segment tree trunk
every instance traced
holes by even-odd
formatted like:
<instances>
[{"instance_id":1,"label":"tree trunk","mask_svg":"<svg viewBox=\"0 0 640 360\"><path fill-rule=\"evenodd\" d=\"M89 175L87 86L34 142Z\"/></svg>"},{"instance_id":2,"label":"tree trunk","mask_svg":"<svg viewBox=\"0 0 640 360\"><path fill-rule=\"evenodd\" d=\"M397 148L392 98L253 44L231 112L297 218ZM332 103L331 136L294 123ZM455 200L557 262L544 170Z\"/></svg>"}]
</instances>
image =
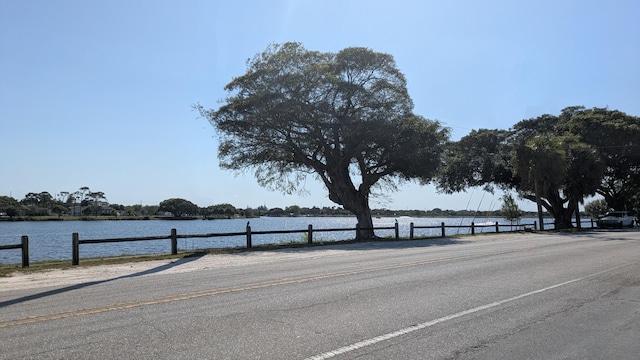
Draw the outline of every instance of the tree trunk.
<instances>
[{"instance_id":1,"label":"tree trunk","mask_svg":"<svg viewBox=\"0 0 640 360\"><path fill-rule=\"evenodd\" d=\"M579 202L577 199L575 202L575 209L576 227L579 229L581 229L581 222L579 206Z\"/></svg>"},{"instance_id":2,"label":"tree trunk","mask_svg":"<svg viewBox=\"0 0 640 360\"><path fill-rule=\"evenodd\" d=\"M548 205L547 209L554 218L555 229L558 230L573 228L572 217L575 207L571 199L564 199L557 190L555 191L550 190L546 194L545 198ZM567 206L565 209L565 203Z\"/></svg>"},{"instance_id":3,"label":"tree trunk","mask_svg":"<svg viewBox=\"0 0 640 360\"><path fill-rule=\"evenodd\" d=\"M359 225L361 229L359 234L358 239L363 240L369 240L375 237L371 212L368 201L369 197L369 188L361 186L359 190L354 187L348 172L348 166L344 166L341 171L332 172L330 177L334 181L325 181L325 185L329 191L329 199L334 202L342 206L356 216Z\"/></svg>"},{"instance_id":4,"label":"tree trunk","mask_svg":"<svg viewBox=\"0 0 640 360\"><path fill-rule=\"evenodd\" d=\"M368 202L368 196L364 195L358 191L354 191L352 192L343 192L339 198L332 196L336 194L330 192L330 199L339 204L356 216L358 224L361 229L357 239L364 240L369 240L374 238L373 224L371 212Z\"/></svg>"},{"instance_id":5,"label":"tree trunk","mask_svg":"<svg viewBox=\"0 0 640 360\"><path fill-rule=\"evenodd\" d=\"M556 230L566 229L570 229L573 228L572 222L571 222L573 211L574 210L565 209L563 208L561 213L557 215L555 220L556 224Z\"/></svg>"},{"instance_id":6,"label":"tree trunk","mask_svg":"<svg viewBox=\"0 0 640 360\"><path fill-rule=\"evenodd\" d=\"M535 187L535 193L537 208L538 213L539 227L541 231L544 230L544 220L542 212L542 208L539 189L538 181L536 180L534 185Z\"/></svg>"},{"instance_id":7,"label":"tree trunk","mask_svg":"<svg viewBox=\"0 0 640 360\"><path fill-rule=\"evenodd\" d=\"M567 209L563 206L566 203L557 195L555 196L551 196L547 200L552 209L551 212L554 218L555 230L569 229L573 228L572 219L575 207L571 201L569 201Z\"/></svg>"},{"instance_id":8,"label":"tree trunk","mask_svg":"<svg viewBox=\"0 0 640 360\"><path fill-rule=\"evenodd\" d=\"M373 229L373 225L371 211L368 207L357 214L355 213L360 228L359 239L364 240L372 240L375 236Z\"/></svg>"},{"instance_id":9,"label":"tree trunk","mask_svg":"<svg viewBox=\"0 0 640 360\"><path fill-rule=\"evenodd\" d=\"M360 230L357 238L360 240L370 240L374 238L373 225L371 211L368 202L368 196L365 195L358 191L348 193L350 194L342 197L342 206L356 216Z\"/></svg>"},{"instance_id":10,"label":"tree trunk","mask_svg":"<svg viewBox=\"0 0 640 360\"><path fill-rule=\"evenodd\" d=\"M571 221L576 206L574 205L572 201L569 201L568 208L563 207L566 202L557 192L547 192L546 194L544 204L541 196L537 193L538 185L536 182L534 185L536 191L536 195L524 195L523 197L528 200L536 202L538 210L538 217L540 224L540 230L544 230L542 211L543 206L553 217L556 230L573 228L573 225Z\"/></svg>"}]
</instances>

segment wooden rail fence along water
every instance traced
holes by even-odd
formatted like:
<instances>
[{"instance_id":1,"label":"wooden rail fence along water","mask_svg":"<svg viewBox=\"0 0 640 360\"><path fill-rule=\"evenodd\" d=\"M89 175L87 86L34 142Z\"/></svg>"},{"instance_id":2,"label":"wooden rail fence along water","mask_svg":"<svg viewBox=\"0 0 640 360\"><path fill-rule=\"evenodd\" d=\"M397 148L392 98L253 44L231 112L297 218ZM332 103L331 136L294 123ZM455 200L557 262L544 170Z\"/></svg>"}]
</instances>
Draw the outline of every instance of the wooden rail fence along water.
<instances>
[{"instance_id":1,"label":"wooden rail fence along water","mask_svg":"<svg viewBox=\"0 0 640 360\"><path fill-rule=\"evenodd\" d=\"M507 227L519 229L521 228L526 231L529 230L537 230L537 221L532 222L534 223L528 224L500 224L497 222L489 224L485 223L483 224L475 224L473 221L470 226L468 225L447 225L443 222L441 222L441 225L431 226L415 226L413 222L410 223L410 232L409 239L412 240L415 238L414 235L415 229L441 229L441 237L446 237L446 228L454 228L458 229L465 228L470 228L471 235L475 235L476 228L494 228L496 233L500 233L500 227Z\"/></svg>"},{"instance_id":2,"label":"wooden rail fence along water","mask_svg":"<svg viewBox=\"0 0 640 360\"><path fill-rule=\"evenodd\" d=\"M171 246L171 254L175 256L178 252L178 239L244 236L246 240L246 249L252 248L252 237L255 235L278 234L305 233L308 245L313 243L313 234L320 232L340 232L355 231L355 239L360 240L361 230L394 230L395 240L401 239L397 219L393 227L381 227L363 228L358 225L354 228L340 228L314 229L310 223L306 229L296 230L282 230L252 231L250 223L247 223L245 231L240 232L197 234L178 234L176 229L171 229L170 235L138 237L95 239L81 239L78 233L72 233L72 265L79 265L80 257L80 244L86 244L111 243L162 240L170 240ZM476 235L476 229L489 228L499 233L501 227L510 227L510 231L514 229L519 230L537 230L537 223L512 225L508 224L488 223L465 225L445 225L444 221L440 225L430 226L418 226L411 221L408 240L416 240L415 229L440 229L441 237L447 237L446 229L456 228L454 229L470 228L470 235ZM29 267L29 241L27 235L21 237L21 244L5 245L0 245L0 250L22 249L22 267ZM594 223L591 219L591 229L595 228ZM576 224L579 229L581 224Z\"/></svg>"},{"instance_id":3,"label":"wooden rail fence along water","mask_svg":"<svg viewBox=\"0 0 640 360\"><path fill-rule=\"evenodd\" d=\"M0 245L0 250L4 250L21 249L22 254L22 267L29 267L29 243L28 236L24 235L21 238L21 243L19 244L7 245Z\"/></svg>"},{"instance_id":4,"label":"wooden rail fence along water","mask_svg":"<svg viewBox=\"0 0 640 360\"><path fill-rule=\"evenodd\" d=\"M384 227L362 228L358 225L354 228L340 228L318 229L313 229L313 225L309 224L307 229L301 230L280 230L258 231L252 231L250 223L247 223L245 232L218 233L198 234L177 234L177 229L172 229L170 235L166 236L132 237L128 238L84 239L81 240L78 233L72 233L72 265L79 265L80 257L80 244L110 243L139 241L162 240L171 239L171 254L176 255L178 251L177 239L198 238L226 237L235 236L245 236L246 240L246 249L252 248L252 237L255 235L278 234L306 233L307 237L307 244L313 244L313 233L322 232L351 231L355 231L357 241L361 230L395 230L395 238L399 240L399 229L397 221L393 227Z\"/></svg>"}]
</instances>

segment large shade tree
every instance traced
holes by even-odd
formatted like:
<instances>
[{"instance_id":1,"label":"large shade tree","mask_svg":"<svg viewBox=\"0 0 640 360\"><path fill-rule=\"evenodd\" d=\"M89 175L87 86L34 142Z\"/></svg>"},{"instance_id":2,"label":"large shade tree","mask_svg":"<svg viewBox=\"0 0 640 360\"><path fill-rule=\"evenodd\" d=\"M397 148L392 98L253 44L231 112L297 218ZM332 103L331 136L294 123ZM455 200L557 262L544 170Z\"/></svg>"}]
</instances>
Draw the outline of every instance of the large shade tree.
<instances>
[{"instance_id":1,"label":"large shade tree","mask_svg":"<svg viewBox=\"0 0 640 360\"><path fill-rule=\"evenodd\" d=\"M602 179L603 167L596 148L582 141L580 135L567 131L564 118L551 115L543 115L536 118L520 121L509 130L476 130L449 146L446 155L446 164L438 180L438 186L440 190L448 193L462 191L470 187L483 186L491 190L493 186L517 190L520 197L536 202L540 216L541 225L543 208L554 217L556 228L572 228L571 219L586 196L594 195Z\"/></svg>"},{"instance_id":2,"label":"large shade tree","mask_svg":"<svg viewBox=\"0 0 640 360\"><path fill-rule=\"evenodd\" d=\"M605 199L609 207L616 210L632 210L640 199L640 117L632 116L618 110L610 110L606 108L600 108L586 109L580 105L564 109L560 117L565 130L580 137L582 141L597 149L598 157L605 168L603 178L596 192Z\"/></svg>"},{"instance_id":3,"label":"large shade tree","mask_svg":"<svg viewBox=\"0 0 640 360\"><path fill-rule=\"evenodd\" d=\"M520 178L514 174L511 162L513 145L512 133L508 130L490 129L473 130L458 141L452 142L447 145L445 153L445 162L439 174L436 182L439 190L444 193L450 194L464 191L469 188L482 187L488 191L493 192L495 186L501 189L505 190L517 187L520 183Z\"/></svg>"},{"instance_id":4,"label":"large shade tree","mask_svg":"<svg viewBox=\"0 0 640 360\"><path fill-rule=\"evenodd\" d=\"M448 141L449 131L436 121L428 120L413 113L413 104L407 90L405 77L397 68L392 56L363 48L348 48L336 53L326 53L306 50L299 42L269 46L266 51L248 61L246 74L233 79L225 88L230 94L218 110L208 110L196 105L202 116L206 117L220 134L219 155L221 167L236 171L253 170L258 183L265 187L290 193L300 190L306 176L312 174L318 177L326 187L329 199L354 214L363 229L372 228L369 199L376 189L395 189L399 180L418 179L423 182L429 182L440 166L442 147ZM373 230L363 230L361 236L373 237Z\"/></svg>"},{"instance_id":5,"label":"large shade tree","mask_svg":"<svg viewBox=\"0 0 640 360\"><path fill-rule=\"evenodd\" d=\"M578 216L578 204L583 201L584 197L594 195L602 177L602 168L593 149L570 135L560 136L549 133L542 133L532 138L525 139L515 147L512 161L515 173L521 177L521 182L517 189L521 197L537 202L539 215L541 216L543 207L553 216L556 229L572 228L572 216ZM540 218L541 227L543 226L542 217Z\"/></svg>"}]
</instances>

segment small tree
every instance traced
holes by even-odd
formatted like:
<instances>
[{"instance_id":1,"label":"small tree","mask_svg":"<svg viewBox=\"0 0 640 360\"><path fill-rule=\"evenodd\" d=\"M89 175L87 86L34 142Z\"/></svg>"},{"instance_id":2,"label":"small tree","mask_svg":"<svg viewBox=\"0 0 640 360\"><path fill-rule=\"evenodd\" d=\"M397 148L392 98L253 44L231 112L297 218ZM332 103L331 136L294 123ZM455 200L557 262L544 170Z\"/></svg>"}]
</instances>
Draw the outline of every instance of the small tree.
<instances>
[{"instance_id":1,"label":"small tree","mask_svg":"<svg viewBox=\"0 0 640 360\"><path fill-rule=\"evenodd\" d=\"M5 211L6 215L12 218L18 215L19 213L19 207L10 206L10 207L5 208Z\"/></svg>"},{"instance_id":2,"label":"small tree","mask_svg":"<svg viewBox=\"0 0 640 360\"><path fill-rule=\"evenodd\" d=\"M60 217L64 214L68 212L68 210L65 206L58 204L52 207L51 212L57 214L59 218Z\"/></svg>"},{"instance_id":3,"label":"small tree","mask_svg":"<svg viewBox=\"0 0 640 360\"><path fill-rule=\"evenodd\" d=\"M507 194L502 197L503 202L501 210L502 215L506 220L510 221L511 226L513 226L515 220L519 224L520 219L522 215L522 211L519 208L517 204L511 194Z\"/></svg>"},{"instance_id":4,"label":"small tree","mask_svg":"<svg viewBox=\"0 0 640 360\"><path fill-rule=\"evenodd\" d=\"M606 214L609 210L608 204L605 199L600 199L587 203L584 207L586 213L593 219L597 219L602 216Z\"/></svg>"},{"instance_id":5,"label":"small tree","mask_svg":"<svg viewBox=\"0 0 640 360\"><path fill-rule=\"evenodd\" d=\"M295 216L299 216L301 213L301 209L300 207L296 205L291 205L293 206L288 206L285 210L286 214Z\"/></svg>"},{"instance_id":6,"label":"small tree","mask_svg":"<svg viewBox=\"0 0 640 360\"><path fill-rule=\"evenodd\" d=\"M0 196L0 213L6 213L7 216L12 217L19 215L22 205L15 199L11 197L7 196Z\"/></svg>"}]
</instances>

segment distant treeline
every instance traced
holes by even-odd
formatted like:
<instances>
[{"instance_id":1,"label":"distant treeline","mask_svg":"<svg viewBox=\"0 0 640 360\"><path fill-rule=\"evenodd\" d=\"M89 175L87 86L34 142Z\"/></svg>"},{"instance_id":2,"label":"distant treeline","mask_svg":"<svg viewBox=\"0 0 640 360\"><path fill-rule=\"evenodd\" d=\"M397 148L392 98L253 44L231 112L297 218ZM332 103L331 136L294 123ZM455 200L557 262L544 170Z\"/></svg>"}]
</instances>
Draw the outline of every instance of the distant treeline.
<instances>
[{"instance_id":1,"label":"distant treeline","mask_svg":"<svg viewBox=\"0 0 640 360\"><path fill-rule=\"evenodd\" d=\"M0 196L0 218L10 218L35 219L36 217L79 218L125 218L129 219L144 218L148 219L157 218L207 218L205 219L269 216L273 217L288 216L352 216L353 214L341 207L303 207L292 205L285 208L269 208L263 205L256 208L238 208L228 203L213 205L206 207L200 207L185 199L173 198L164 200L158 205L126 205L114 204L107 202L105 194L101 192L91 192L87 186L73 193L67 192L60 193L53 197L49 192L29 193L21 200L5 196ZM445 210L438 208L430 210L407 210L373 209L372 216L379 217L397 217L401 216L418 217L452 217L483 218L501 218L505 215L502 210L484 211L460 210ZM521 217L535 217L537 213L531 212L523 212Z\"/></svg>"}]
</instances>

